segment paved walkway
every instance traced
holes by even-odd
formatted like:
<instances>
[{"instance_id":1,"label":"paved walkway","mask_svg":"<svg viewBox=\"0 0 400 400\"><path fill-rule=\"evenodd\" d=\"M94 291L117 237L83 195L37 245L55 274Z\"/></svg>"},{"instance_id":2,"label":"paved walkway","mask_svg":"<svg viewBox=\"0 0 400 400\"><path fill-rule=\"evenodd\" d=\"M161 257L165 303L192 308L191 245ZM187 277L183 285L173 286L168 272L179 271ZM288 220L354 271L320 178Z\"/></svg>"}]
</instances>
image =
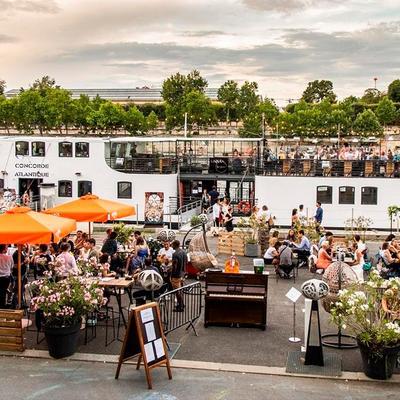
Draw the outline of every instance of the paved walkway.
<instances>
[{"instance_id":1,"label":"paved walkway","mask_svg":"<svg viewBox=\"0 0 400 400\"><path fill-rule=\"evenodd\" d=\"M165 368L157 368L152 371L153 381L153 391L148 390L143 369L137 372L133 365L123 365L119 380L114 379L116 364L97 363L76 361L30 359L28 358L0 357L0 373L2 385L0 399L29 400L50 398L54 400L86 400L108 399L117 400L121 399L138 400L183 400L187 399L206 400L250 400L254 399L259 400L269 399L278 400L340 400L399 399L399 385L388 382L354 382L284 377L253 374L245 374L173 368L173 381L168 380Z\"/></svg>"}]
</instances>

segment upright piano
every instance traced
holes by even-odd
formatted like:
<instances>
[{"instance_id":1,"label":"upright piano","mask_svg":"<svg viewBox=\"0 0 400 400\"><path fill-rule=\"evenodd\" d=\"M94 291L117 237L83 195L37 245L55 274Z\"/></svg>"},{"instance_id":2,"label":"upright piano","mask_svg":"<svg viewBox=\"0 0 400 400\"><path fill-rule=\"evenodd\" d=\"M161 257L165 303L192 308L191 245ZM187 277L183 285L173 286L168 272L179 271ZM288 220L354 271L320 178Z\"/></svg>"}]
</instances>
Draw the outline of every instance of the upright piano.
<instances>
[{"instance_id":1,"label":"upright piano","mask_svg":"<svg viewBox=\"0 0 400 400\"><path fill-rule=\"evenodd\" d=\"M204 326L215 325L219 324L224 325L238 324L245 325L254 325L265 331L267 318L268 271L263 274L255 274L251 272L234 273L230 273L207 271L205 275L206 290L205 299L205 309Z\"/></svg>"}]
</instances>

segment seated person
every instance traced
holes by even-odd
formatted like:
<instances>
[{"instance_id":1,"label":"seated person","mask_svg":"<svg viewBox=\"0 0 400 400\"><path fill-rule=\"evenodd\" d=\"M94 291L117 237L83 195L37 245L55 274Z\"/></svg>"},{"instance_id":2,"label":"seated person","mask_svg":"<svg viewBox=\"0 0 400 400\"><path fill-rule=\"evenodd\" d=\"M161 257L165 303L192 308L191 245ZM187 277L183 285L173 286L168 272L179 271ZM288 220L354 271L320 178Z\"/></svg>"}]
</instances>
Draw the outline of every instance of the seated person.
<instances>
[{"instance_id":1,"label":"seated person","mask_svg":"<svg viewBox=\"0 0 400 400\"><path fill-rule=\"evenodd\" d=\"M321 249L323 242L328 241L331 245L331 241L333 241L333 233L329 231L327 231L320 239L318 245Z\"/></svg>"},{"instance_id":2,"label":"seated person","mask_svg":"<svg viewBox=\"0 0 400 400\"><path fill-rule=\"evenodd\" d=\"M293 276L292 275L291 273L294 267L292 259L293 258L293 254L292 250L289 245L290 244L289 242L285 240L279 249L279 263L278 267L276 271L282 278L289 279Z\"/></svg>"},{"instance_id":3,"label":"seated person","mask_svg":"<svg viewBox=\"0 0 400 400\"><path fill-rule=\"evenodd\" d=\"M299 260L299 267L301 267L307 264L308 256L310 255L311 245L309 240L305 235L304 230L299 230L298 235L300 242L299 244L292 243L294 247L294 248L293 252L298 254Z\"/></svg>"},{"instance_id":4,"label":"seated person","mask_svg":"<svg viewBox=\"0 0 400 400\"><path fill-rule=\"evenodd\" d=\"M328 252L330 245L329 247L329 243L326 239L326 241L322 242L321 248L318 252L318 256L316 264L317 269L317 273L323 273L326 268L332 263L332 259Z\"/></svg>"},{"instance_id":5,"label":"seated person","mask_svg":"<svg viewBox=\"0 0 400 400\"><path fill-rule=\"evenodd\" d=\"M136 240L135 253L127 258L126 271L127 274L132 274L138 269L143 269L144 261L150 255L149 249L147 245L142 237L138 237Z\"/></svg>"},{"instance_id":6,"label":"seated person","mask_svg":"<svg viewBox=\"0 0 400 400\"><path fill-rule=\"evenodd\" d=\"M270 245L266 251L263 257L264 257L264 264L267 265L271 265L275 263L278 263L279 259L279 253L278 251L281 245L281 244L278 240L274 245Z\"/></svg>"},{"instance_id":7,"label":"seated person","mask_svg":"<svg viewBox=\"0 0 400 400\"><path fill-rule=\"evenodd\" d=\"M389 249L389 244L388 242L384 242L382 246L382 248L379 252L380 257L382 258L383 262L390 272L395 274L398 275L400 271L400 259L396 257L393 257Z\"/></svg>"},{"instance_id":8,"label":"seated person","mask_svg":"<svg viewBox=\"0 0 400 400\"><path fill-rule=\"evenodd\" d=\"M295 229L290 229L288 232L288 234L286 240L288 240L290 242L295 242L296 240L296 234L294 230Z\"/></svg>"},{"instance_id":9,"label":"seated person","mask_svg":"<svg viewBox=\"0 0 400 400\"><path fill-rule=\"evenodd\" d=\"M174 252L174 251L171 246L169 241L164 241L163 246L159 251L157 256L157 260L160 264L160 268L163 273L162 275L165 277L168 276L172 263L172 256Z\"/></svg>"}]
</instances>

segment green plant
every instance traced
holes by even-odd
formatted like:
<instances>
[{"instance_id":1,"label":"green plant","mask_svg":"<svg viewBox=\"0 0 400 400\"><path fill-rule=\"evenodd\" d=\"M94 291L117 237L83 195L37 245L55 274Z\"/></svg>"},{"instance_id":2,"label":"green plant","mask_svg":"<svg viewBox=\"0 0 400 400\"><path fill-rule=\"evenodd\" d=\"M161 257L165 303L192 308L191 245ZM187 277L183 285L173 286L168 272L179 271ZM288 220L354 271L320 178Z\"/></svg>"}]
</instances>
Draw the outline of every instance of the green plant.
<instances>
[{"instance_id":1,"label":"green plant","mask_svg":"<svg viewBox=\"0 0 400 400\"><path fill-rule=\"evenodd\" d=\"M324 229L316 222L314 218L302 218L297 224L296 222L295 230L297 233L300 229L304 230L305 235L311 242L318 243L320 236Z\"/></svg>"},{"instance_id":2,"label":"green plant","mask_svg":"<svg viewBox=\"0 0 400 400\"><path fill-rule=\"evenodd\" d=\"M260 229L265 229L267 223L264 218L258 218L256 214L253 213L250 217L242 217L238 220L237 225L244 241L249 244L258 244L258 233Z\"/></svg>"},{"instance_id":3,"label":"green plant","mask_svg":"<svg viewBox=\"0 0 400 400\"><path fill-rule=\"evenodd\" d=\"M193 227L201 224L202 222L200 216L196 215L193 215L190 220L190 224L192 228Z\"/></svg>"},{"instance_id":4,"label":"green plant","mask_svg":"<svg viewBox=\"0 0 400 400\"><path fill-rule=\"evenodd\" d=\"M382 300L385 296L390 297L394 292L398 293L400 286L400 278L385 280L381 278L378 271L374 269L371 272L368 281L362 286L356 284L346 289L339 291L339 298L331 310L331 315L332 321L343 329L348 329L356 336L357 340L367 347L377 357L381 357L383 349L388 346L394 346L400 344L400 327L398 322L392 320L389 314L384 311L382 307Z\"/></svg>"},{"instance_id":5,"label":"green plant","mask_svg":"<svg viewBox=\"0 0 400 400\"><path fill-rule=\"evenodd\" d=\"M373 221L369 218L362 216L358 216L360 217L355 217L347 219L344 223L345 229L345 231L349 232L348 237L349 235L349 240L353 238L354 234L359 234L361 237L363 241L365 241L366 235L366 233L371 226Z\"/></svg>"},{"instance_id":6,"label":"green plant","mask_svg":"<svg viewBox=\"0 0 400 400\"><path fill-rule=\"evenodd\" d=\"M128 226L121 222L113 225L113 230L117 233L117 237L116 239L120 244L125 245L129 243L130 242L130 238L136 228Z\"/></svg>"}]
</instances>

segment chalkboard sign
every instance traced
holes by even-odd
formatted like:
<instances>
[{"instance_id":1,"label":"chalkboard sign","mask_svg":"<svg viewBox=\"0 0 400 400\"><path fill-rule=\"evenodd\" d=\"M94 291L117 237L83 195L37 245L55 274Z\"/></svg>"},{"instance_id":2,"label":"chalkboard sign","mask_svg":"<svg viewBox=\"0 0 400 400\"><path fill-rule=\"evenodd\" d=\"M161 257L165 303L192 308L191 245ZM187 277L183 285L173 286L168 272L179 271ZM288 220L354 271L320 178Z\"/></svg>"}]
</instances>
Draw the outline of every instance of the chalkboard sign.
<instances>
[{"instance_id":1,"label":"chalkboard sign","mask_svg":"<svg viewBox=\"0 0 400 400\"><path fill-rule=\"evenodd\" d=\"M141 360L143 359L149 389L152 389L152 381L150 373L150 369L165 364L167 368L169 379L172 379L172 375L170 365L165 339L161 323L159 308L157 303L153 302L132 309L119 359L118 365L115 378L118 379L120 370L122 363L133 357L138 356L137 369L139 369Z\"/></svg>"},{"instance_id":2,"label":"chalkboard sign","mask_svg":"<svg viewBox=\"0 0 400 400\"><path fill-rule=\"evenodd\" d=\"M213 157L215 158L210 158L209 163L209 172L212 173L228 173L229 171L229 158L227 157Z\"/></svg>"}]
</instances>

